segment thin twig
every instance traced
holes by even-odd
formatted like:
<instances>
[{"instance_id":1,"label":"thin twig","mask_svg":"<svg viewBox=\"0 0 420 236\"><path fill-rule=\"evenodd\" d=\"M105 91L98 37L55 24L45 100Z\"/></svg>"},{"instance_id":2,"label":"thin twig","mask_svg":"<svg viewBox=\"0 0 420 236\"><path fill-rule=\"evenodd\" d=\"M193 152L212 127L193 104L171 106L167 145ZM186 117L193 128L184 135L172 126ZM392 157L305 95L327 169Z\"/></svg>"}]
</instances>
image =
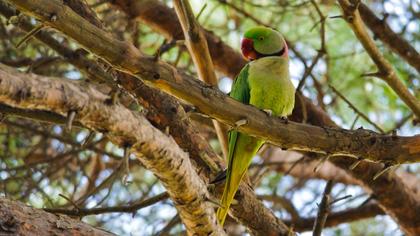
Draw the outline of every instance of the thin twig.
<instances>
[{"instance_id":1,"label":"thin twig","mask_svg":"<svg viewBox=\"0 0 420 236\"><path fill-rule=\"evenodd\" d=\"M195 65L197 69L199 79L212 86L217 86L218 81L210 54L205 36L193 13L190 5L187 0L175 0L174 3L175 9L183 30L186 42L185 42ZM213 121L218 138L221 145L224 156L227 157L228 151L227 129L226 126L216 121Z\"/></svg>"},{"instance_id":2,"label":"thin twig","mask_svg":"<svg viewBox=\"0 0 420 236\"><path fill-rule=\"evenodd\" d=\"M350 26L357 37L373 61L377 67L378 71L375 76L385 81L403 101L413 112L417 117L420 117L420 101L410 92L397 75L393 67L390 63L381 53L375 43L368 33L364 24L360 16L358 8L361 2L357 0L339 0L339 3L343 11L344 18Z\"/></svg>"},{"instance_id":3,"label":"thin twig","mask_svg":"<svg viewBox=\"0 0 420 236\"><path fill-rule=\"evenodd\" d=\"M98 214L113 213L118 212L131 213L135 212L140 209L150 206L156 203L164 200L168 198L169 196L167 192L162 193L155 196L140 202L125 206L106 207L96 208L86 209L88 208L67 209L51 208L44 208L45 211L53 213L57 213L75 216L98 215Z\"/></svg>"},{"instance_id":4,"label":"thin twig","mask_svg":"<svg viewBox=\"0 0 420 236\"><path fill-rule=\"evenodd\" d=\"M330 206L331 198L330 194L333 186L333 181L329 180L326 185L321 202L319 206L318 214L316 219L314 223L313 232L313 236L320 236L330 210Z\"/></svg>"},{"instance_id":5,"label":"thin twig","mask_svg":"<svg viewBox=\"0 0 420 236\"><path fill-rule=\"evenodd\" d=\"M342 94L333 86L329 84L329 86L337 96L339 96L350 108L366 121L374 127L380 132L383 134L385 133L384 130L375 123L372 121L363 113L354 105Z\"/></svg>"}]
</instances>

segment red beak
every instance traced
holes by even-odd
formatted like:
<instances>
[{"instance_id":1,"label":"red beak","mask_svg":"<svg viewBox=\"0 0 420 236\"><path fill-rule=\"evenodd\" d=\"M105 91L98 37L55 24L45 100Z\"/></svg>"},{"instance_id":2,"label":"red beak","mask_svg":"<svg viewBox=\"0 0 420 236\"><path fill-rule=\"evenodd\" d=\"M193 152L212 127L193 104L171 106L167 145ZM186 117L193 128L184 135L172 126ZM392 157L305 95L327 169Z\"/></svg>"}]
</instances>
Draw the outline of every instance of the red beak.
<instances>
[{"instance_id":1,"label":"red beak","mask_svg":"<svg viewBox=\"0 0 420 236\"><path fill-rule=\"evenodd\" d=\"M243 38L241 44L241 50L244 57L249 60L253 60L257 58L257 54L253 46L253 39Z\"/></svg>"}]
</instances>

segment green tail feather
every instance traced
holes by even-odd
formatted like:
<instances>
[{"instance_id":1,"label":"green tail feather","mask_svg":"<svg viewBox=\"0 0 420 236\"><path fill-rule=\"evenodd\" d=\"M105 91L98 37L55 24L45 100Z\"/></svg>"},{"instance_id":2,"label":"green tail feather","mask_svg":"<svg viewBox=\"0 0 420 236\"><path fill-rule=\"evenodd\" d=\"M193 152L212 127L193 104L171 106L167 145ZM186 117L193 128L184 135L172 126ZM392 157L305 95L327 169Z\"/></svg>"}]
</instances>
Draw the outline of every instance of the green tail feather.
<instances>
[{"instance_id":1,"label":"green tail feather","mask_svg":"<svg viewBox=\"0 0 420 236\"><path fill-rule=\"evenodd\" d=\"M217 218L220 224L223 225L225 220L231 204L238 189L240 183L247 170L250 163L253 157L264 142L260 140L234 131L230 133L230 138L234 137L235 143L234 147L230 147L229 154L229 159L228 168L226 176L226 182L221 202L222 207L219 208L217 212Z\"/></svg>"}]
</instances>

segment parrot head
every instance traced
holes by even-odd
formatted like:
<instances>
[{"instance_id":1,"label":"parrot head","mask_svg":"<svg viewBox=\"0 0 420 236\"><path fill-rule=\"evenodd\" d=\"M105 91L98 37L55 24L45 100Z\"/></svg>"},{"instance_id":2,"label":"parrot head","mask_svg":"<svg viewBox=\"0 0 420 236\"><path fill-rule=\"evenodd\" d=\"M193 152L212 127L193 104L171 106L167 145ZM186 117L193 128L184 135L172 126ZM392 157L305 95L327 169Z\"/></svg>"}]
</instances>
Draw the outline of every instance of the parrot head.
<instances>
[{"instance_id":1,"label":"parrot head","mask_svg":"<svg viewBox=\"0 0 420 236\"><path fill-rule=\"evenodd\" d=\"M263 26L260 26L249 29L245 33L241 43L241 50L244 57L248 60L253 60L268 56L283 56L287 57L288 53L288 48L286 43L284 39L280 33L272 29Z\"/></svg>"}]
</instances>

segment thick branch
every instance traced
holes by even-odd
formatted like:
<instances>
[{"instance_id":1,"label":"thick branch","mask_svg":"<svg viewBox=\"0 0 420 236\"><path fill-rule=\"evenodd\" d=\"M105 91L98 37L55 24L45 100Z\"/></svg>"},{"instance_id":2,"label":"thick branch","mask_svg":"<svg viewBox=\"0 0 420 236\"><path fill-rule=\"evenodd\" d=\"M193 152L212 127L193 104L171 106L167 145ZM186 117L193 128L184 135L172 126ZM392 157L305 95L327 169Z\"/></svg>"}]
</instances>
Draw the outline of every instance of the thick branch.
<instances>
[{"instance_id":1,"label":"thick branch","mask_svg":"<svg viewBox=\"0 0 420 236\"><path fill-rule=\"evenodd\" d=\"M181 26L174 11L173 10L157 0L140 0L136 1L124 0L116 0L112 2L133 18L138 19L164 36L168 39L172 39L179 40L184 39ZM210 31L203 29L204 30L210 52L215 68L222 73L234 79L246 63L242 55L226 44L218 37ZM302 101L295 104L295 108L290 120L300 121L305 118L308 123L316 125L336 126L329 117L323 110L316 106L307 98L296 93L296 101Z\"/></svg>"},{"instance_id":2,"label":"thick branch","mask_svg":"<svg viewBox=\"0 0 420 236\"><path fill-rule=\"evenodd\" d=\"M117 82L126 90L135 95L139 101L147 110L147 117L155 126L161 130L166 130L169 126L169 133L173 136L180 147L189 151L190 157L202 168L199 172L205 175L209 175L213 169L219 170L221 165L218 157L213 151L204 138L197 134L195 127L191 125L185 111L175 98L164 93L157 89L146 86L142 81L123 73L119 73L115 71L106 71L96 61L88 59L80 54L78 50L73 51L55 39L47 32L42 31L33 36L51 48L86 75L90 79L97 82L105 82L114 89L118 89ZM0 2L0 13L9 18L17 13L5 5L5 3ZM27 20L20 19L18 26L26 31L30 31L33 27Z\"/></svg>"},{"instance_id":3,"label":"thick branch","mask_svg":"<svg viewBox=\"0 0 420 236\"><path fill-rule=\"evenodd\" d=\"M184 37L180 22L177 19L177 14L163 3L157 0L138 0L134 1L128 0L115 0L113 3L127 13L130 17L138 19L169 39L180 40L184 39ZM208 46L215 68L224 74L234 78L247 62L234 50L234 49L227 45L219 38L209 31L205 31L205 35L207 40Z\"/></svg>"},{"instance_id":4,"label":"thick branch","mask_svg":"<svg viewBox=\"0 0 420 236\"><path fill-rule=\"evenodd\" d=\"M166 130L169 126L169 132L175 139L182 149L187 150L197 165L197 171L205 181L214 177L213 174L220 170L220 160L217 155L213 152L207 142L196 130L191 124L185 112L176 100L176 99L158 90L147 86L140 80L127 74L117 73L118 81L126 90L134 94L139 98L142 105L148 110L147 117L155 126L162 130ZM241 186L241 192L243 195L243 201L247 208L246 210L240 205L235 206L235 215L241 223L248 227L248 229L256 235L281 234L287 230L283 223L276 218L273 213L260 202L256 197L253 191L245 187ZM98 64L79 55L76 51L72 51L56 40L46 32L40 32L33 36L53 49L81 71L88 75L88 78L95 80L105 79L108 85L115 87L113 75L116 73L104 71ZM0 2L0 12L7 17L15 15L15 11L7 7L4 3ZM19 26L28 32L32 29L31 25L25 21L20 21ZM36 115L32 114L24 114L37 119L46 117L39 117L39 111L35 111ZM258 217L258 221L253 220ZM312 116L316 118L321 116ZM54 122L57 120L48 120Z\"/></svg>"},{"instance_id":5,"label":"thick branch","mask_svg":"<svg viewBox=\"0 0 420 236\"><path fill-rule=\"evenodd\" d=\"M363 181L365 185L380 196L379 201L382 206L390 210L388 211L397 221L401 220L401 226L404 231L409 232L420 232L415 226L416 218L408 217L404 212L411 211L416 212L412 206L417 206L411 190L408 190L401 180L392 174L383 175L374 183L372 183L372 177L379 169L378 165L371 165L365 164L357 167L356 171L350 173L357 178ZM152 64L152 68L158 67L162 73L166 70L166 75L178 81L181 80L190 81L187 76L175 72L174 69L160 62L159 65L153 64L146 58L141 61L129 60L134 58L137 59L142 56L137 52L134 54L121 54L126 56L126 60L122 60L119 53L115 55L119 59L114 59L115 65L121 65L117 62L124 62L127 67L134 71L141 71L143 76L153 82L153 72L144 69ZM109 45L109 38L105 37L106 40L102 40L104 36L97 32L91 40L92 34L87 35L75 33L71 28L65 25L62 21L59 25L54 26L74 38L82 38L77 40L87 47L101 55L106 56L98 52L98 48L94 45L98 42L104 42ZM60 6L53 2L47 1L42 1L41 5L39 1L13 1L20 6L26 6L26 12L37 12L36 17L46 20L49 18L39 13L38 7L44 10L41 12L51 12L46 10L45 6L52 4L56 5L55 11L60 10ZM309 111L319 114L313 117L314 120L308 120L308 122L319 124L326 124L334 126L330 118L318 109L312 109L316 106L310 105L305 107L309 115ZM348 168L354 161L344 158L333 158L334 163L344 169ZM118 44L111 44L111 46L104 46L104 50L108 50L107 55L112 55L108 58L113 58L114 51L121 52L121 47L117 47ZM165 91L169 91L169 85L160 80L154 82L162 88L166 87ZM77 25L73 20L66 23L70 26ZM410 201L403 201L402 205L400 198L406 198ZM389 185L388 177L392 179L393 184ZM208 95L206 88L203 88L202 92ZM132 52L129 50L122 50L122 52ZM397 188L389 187L391 186L397 186ZM143 64L147 66L139 66ZM127 49L132 47L125 47ZM56 19L60 20L60 17Z\"/></svg>"},{"instance_id":6,"label":"thick branch","mask_svg":"<svg viewBox=\"0 0 420 236\"><path fill-rule=\"evenodd\" d=\"M377 67L379 71L374 75L384 80L395 92L407 105L413 112L416 116L420 118L420 101L409 91L398 77L395 71L392 66L383 56L375 44L373 40L369 35L361 18L358 8L360 4L360 1L352 0L351 1L345 0L338 0L343 10L344 18L348 23L359 40Z\"/></svg>"},{"instance_id":7,"label":"thick branch","mask_svg":"<svg viewBox=\"0 0 420 236\"><path fill-rule=\"evenodd\" d=\"M141 78L148 84L161 89L172 95L194 104L198 110L230 126L235 126L236 121L246 119L248 124L238 127L238 130L267 140L284 148L323 153L330 155L347 155L355 157L361 156L370 160L394 164L416 162L420 160L420 151L417 147L420 142L420 136L406 137L386 136L362 129L353 131L333 128L324 128L290 122L286 123L278 118L268 116L263 112L253 107L242 104L228 97L216 89L206 86L201 82L187 75L178 72L175 68L164 62L156 62L151 58L144 56L132 45L114 38L105 32L90 24L70 9L54 1L39 0L33 1L15 0L14 3L27 13L35 16L46 24L58 29L74 39L94 53L121 70ZM50 15L56 15L56 21L50 21Z\"/></svg>"},{"instance_id":8,"label":"thick branch","mask_svg":"<svg viewBox=\"0 0 420 236\"><path fill-rule=\"evenodd\" d=\"M88 236L92 235L103 236L110 236L114 234L94 227L82 222L63 215L53 214L37 209L32 208L21 203L9 200L5 198L0 198L0 234L3 235L73 235Z\"/></svg>"},{"instance_id":9,"label":"thick branch","mask_svg":"<svg viewBox=\"0 0 420 236\"><path fill-rule=\"evenodd\" d=\"M218 82L210 55L206 39L198 23L195 18L188 0L176 0L174 3L175 9L182 27L187 47L197 69L198 77L207 84L217 87ZM228 147L227 132L227 127L214 120L214 126L224 154L225 158L227 158Z\"/></svg>"},{"instance_id":10,"label":"thick branch","mask_svg":"<svg viewBox=\"0 0 420 236\"><path fill-rule=\"evenodd\" d=\"M412 45L399 35L394 32L385 21L377 17L373 11L366 5L364 3L360 3L359 10L361 18L364 22L374 34L378 38L394 52L396 53L406 61L412 66L420 73L420 55L417 51Z\"/></svg>"},{"instance_id":11,"label":"thick branch","mask_svg":"<svg viewBox=\"0 0 420 236\"><path fill-rule=\"evenodd\" d=\"M383 215L385 214L381 208L377 204L369 203L369 204L355 208L353 208L346 210L330 213L325 223L325 227L333 227L341 224L369 218L374 217L378 215ZM292 226L296 231L300 232L312 230L316 218L301 218L297 221L285 221L286 224Z\"/></svg>"},{"instance_id":12,"label":"thick branch","mask_svg":"<svg viewBox=\"0 0 420 236\"><path fill-rule=\"evenodd\" d=\"M401 178L405 175L398 176L392 172L387 172L373 182L373 176L383 169L382 167L377 165L370 165L370 163L364 162L360 163L355 169L350 171L348 167L354 162L348 158L336 158L331 160L335 165L341 168L346 169L349 174L361 181L362 186L370 192L371 191L374 198L377 201L384 212L392 217L399 225L404 232L408 235L419 235L420 231L420 225L417 223L420 222L420 215L417 213L420 212L420 204L418 190L415 186L409 183L405 185Z\"/></svg>"},{"instance_id":13,"label":"thick branch","mask_svg":"<svg viewBox=\"0 0 420 236\"><path fill-rule=\"evenodd\" d=\"M113 142L123 147L131 147L131 151L138 156L140 161L160 179L167 190L177 209L189 233L204 234L214 233L223 235L223 230L217 225L213 208L206 200L208 193L204 183L192 167L188 155L178 147L173 140L155 128L142 116L136 114L121 105L113 105L108 103L109 97L101 93L91 86L73 81L69 81L56 78L51 78L19 73L12 69L0 64L0 102L21 108L48 110L64 115L73 110L77 113L76 118L83 125L97 131L107 134Z\"/></svg>"}]
</instances>

